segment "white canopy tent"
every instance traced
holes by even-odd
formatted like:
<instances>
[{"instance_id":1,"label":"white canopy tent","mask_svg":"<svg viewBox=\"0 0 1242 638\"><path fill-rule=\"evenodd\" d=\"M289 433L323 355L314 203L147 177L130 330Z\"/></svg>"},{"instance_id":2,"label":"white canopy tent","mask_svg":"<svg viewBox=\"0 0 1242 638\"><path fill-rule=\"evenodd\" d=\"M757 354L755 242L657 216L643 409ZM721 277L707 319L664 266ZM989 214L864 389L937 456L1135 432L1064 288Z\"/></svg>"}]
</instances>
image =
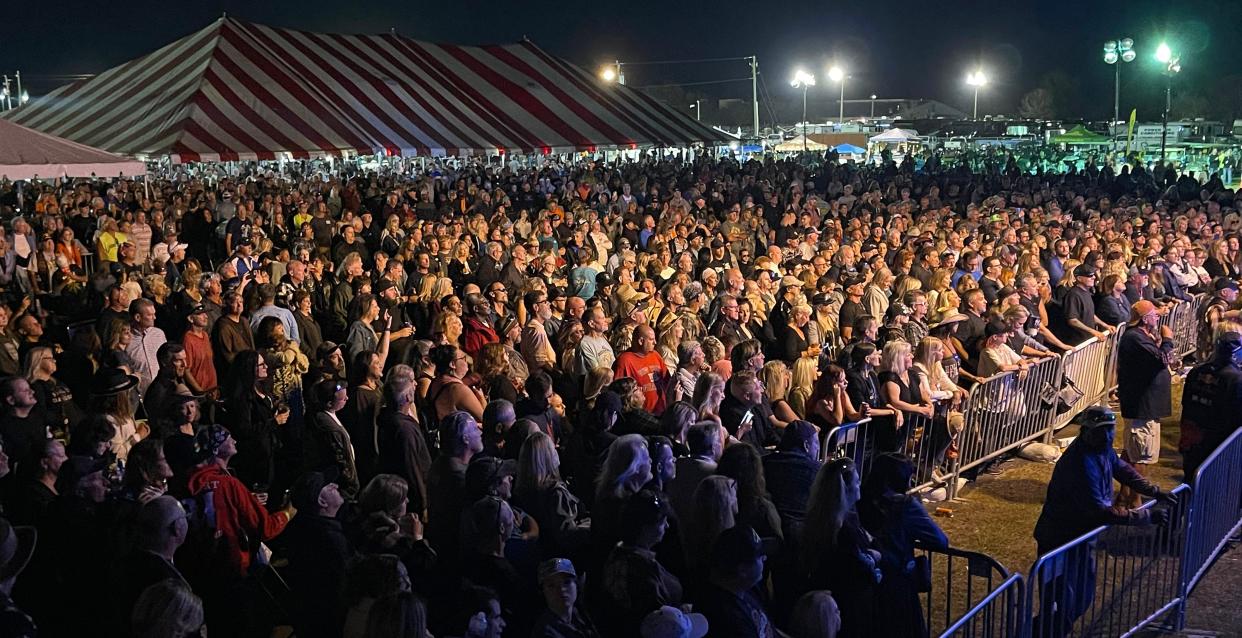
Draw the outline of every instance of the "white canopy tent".
<instances>
[{"instance_id":1,"label":"white canopy tent","mask_svg":"<svg viewBox=\"0 0 1242 638\"><path fill-rule=\"evenodd\" d=\"M146 169L144 162L135 160L30 129L0 118L0 178L15 181L37 178L52 179L63 177L109 177L125 176L129 177L145 175Z\"/></svg>"},{"instance_id":2,"label":"white canopy tent","mask_svg":"<svg viewBox=\"0 0 1242 638\"><path fill-rule=\"evenodd\" d=\"M892 128L884 132L869 138L869 142L874 144L879 143L906 143L919 141L921 139L917 132L912 130L896 128Z\"/></svg>"},{"instance_id":3,"label":"white canopy tent","mask_svg":"<svg viewBox=\"0 0 1242 638\"><path fill-rule=\"evenodd\" d=\"M824 151L828 149L827 145L799 135L799 136L783 142L775 146L774 150L778 152L800 152L804 150L809 151Z\"/></svg>"}]
</instances>

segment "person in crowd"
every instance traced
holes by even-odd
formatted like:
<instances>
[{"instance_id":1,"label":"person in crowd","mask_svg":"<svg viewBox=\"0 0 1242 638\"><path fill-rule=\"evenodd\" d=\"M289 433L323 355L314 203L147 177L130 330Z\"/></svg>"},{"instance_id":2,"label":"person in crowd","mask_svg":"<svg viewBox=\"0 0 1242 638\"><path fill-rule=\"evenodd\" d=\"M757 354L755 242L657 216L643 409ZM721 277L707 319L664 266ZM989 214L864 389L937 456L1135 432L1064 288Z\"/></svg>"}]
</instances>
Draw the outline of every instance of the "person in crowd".
<instances>
[{"instance_id":1,"label":"person in crowd","mask_svg":"<svg viewBox=\"0 0 1242 638\"><path fill-rule=\"evenodd\" d=\"M278 412L276 403L268 393L270 385L267 360L255 351L249 350L238 354L223 387L223 407L230 432L238 443L235 459L230 459L230 465L239 479L256 493L265 494L275 478L275 454L279 439L277 429L287 424L288 414Z\"/></svg>"},{"instance_id":2,"label":"person in crowd","mask_svg":"<svg viewBox=\"0 0 1242 638\"><path fill-rule=\"evenodd\" d=\"M17 579L29 563L37 542L37 529L30 526L14 526L7 520L0 517L0 625L6 633L14 638L33 638L38 634L38 630L32 618L12 601L12 591Z\"/></svg>"},{"instance_id":3,"label":"person in crowd","mask_svg":"<svg viewBox=\"0 0 1242 638\"><path fill-rule=\"evenodd\" d=\"M1106 406L1091 406L1074 418L1081 431L1057 462L1048 486L1047 495L1034 531L1038 554L1042 556L1100 525L1166 525L1170 518L1170 509L1130 509L1114 505L1113 480L1117 481L1141 495L1154 498L1169 506L1177 506L1178 495L1164 491L1146 480L1128 464L1123 462L1113 448L1116 414ZM1088 609L1094 596L1095 582L1094 557L1072 560L1056 583L1042 587L1041 606L1035 621L1038 632L1062 634Z\"/></svg>"},{"instance_id":4,"label":"person in crowd","mask_svg":"<svg viewBox=\"0 0 1242 638\"><path fill-rule=\"evenodd\" d=\"M426 534L428 540L446 560L452 561L460 549L459 529L462 514L466 469L472 458L483 450L481 429L477 421L467 412L457 411L449 414L440 422L440 453L432 463L427 479L428 499L428 516Z\"/></svg>"},{"instance_id":5,"label":"person in crowd","mask_svg":"<svg viewBox=\"0 0 1242 638\"><path fill-rule=\"evenodd\" d=\"M783 531L780 518L775 506L769 497L760 452L753 446L746 443L738 443L725 449L718 463L717 474L735 480L738 505L736 523L754 529L764 538L783 540Z\"/></svg>"},{"instance_id":6,"label":"person in crowd","mask_svg":"<svg viewBox=\"0 0 1242 638\"><path fill-rule=\"evenodd\" d=\"M812 488L801 545L801 567L804 571L807 585L811 590L825 589L831 591L840 608L842 623L841 636L875 636L876 617L879 607L877 588L882 578L880 567L882 555L861 523L857 506L861 498L861 482L854 463L849 459L836 459L822 466Z\"/></svg>"},{"instance_id":7,"label":"person in crowd","mask_svg":"<svg viewBox=\"0 0 1242 638\"><path fill-rule=\"evenodd\" d=\"M114 617L112 624L118 635L127 636L132 635L131 619L137 602L147 589L166 580L172 580L187 588L189 584L175 565L175 552L185 541L189 533L189 523L179 502L167 495L160 495L142 505L136 516L135 525L137 533L135 546L123 559L117 562L112 576L117 586L112 590ZM201 626L201 603L199 622Z\"/></svg>"},{"instance_id":8,"label":"person in crowd","mask_svg":"<svg viewBox=\"0 0 1242 638\"><path fill-rule=\"evenodd\" d=\"M1193 484L1199 467L1241 424L1238 419L1242 414L1242 334L1230 330L1219 335L1216 339L1212 358L1193 368L1187 375L1182 389L1182 406L1178 449L1181 455L1185 482Z\"/></svg>"},{"instance_id":9,"label":"person in crowd","mask_svg":"<svg viewBox=\"0 0 1242 638\"><path fill-rule=\"evenodd\" d=\"M716 473L718 463L723 453L723 445L724 439L721 426L713 421L698 421L688 429L686 437L689 455L676 458L675 476L663 486L668 496L673 510L679 521L689 521L695 490L703 479Z\"/></svg>"},{"instance_id":10,"label":"person in crowd","mask_svg":"<svg viewBox=\"0 0 1242 638\"><path fill-rule=\"evenodd\" d=\"M395 376L384 385L384 406L380 411L377 421L377 438L378 450L377 469L378 473L393 474L404 479L409 486L409 511L417 514L425 519L428 507L428 477L432 461L427 435L418 419L416 380Z\"/></svg>"},{"instance_id":11,"label":"person in crowd","mask_svg":"<svg viewBox=\"0 0 1242 638\"><path fill-rule=\"evenodd\" d=\"M622 510L628 499L652 480L652 463L646 443L641 435L627 434L614 439L609 446L596 482L595 497L592 504L592 523L591 528L593 552L598 562L602 562L617 541L619 526L623 519Z\"/></svg>"},{"instance_id":12,"label":"person in crowd","mask_svg":"<svg viewBox=\"0 0 1242 638\"><path fill-rule=\"evenodd\" d=\"M537 618L531 634L532 638L597 638L601 635L586 612L578 606L579 577L572 562L564 558L550 558L540 564L538 570L538 581L546 607L543 613Z\"/></svg>"},{"instance_id":13,"label":"person in crowd","mask_svg":"<svg viewBox=\"0 0 1242 638\"><path fill-rule=\"evenodd\" d=\"M341 492L348 498L355 497L361 487L355 459L355 448L350 435L337 414L346 406L349 397L347 389L332 381L321 381L311 390L312 414L308 426L303 452L304 456L303 465L308 471L322 471L338 477Z\"/></svg>"},{"instance_id":14,"label":"person in crowd","mask_svg":"<svg viewBox=\"0 0 1242 638\"><path fill-rule=\"evenodd\" d=\"M815 590L802 595L795 603L789 620L790 634L793 638L837 638L842 625L840 611L831 593L825 590Z\"/></svg>"},{"instance_id":15,"label":"person in crowd","mask_svg":"<svg viewBox=\"0 0 1242 638\"><path fill-rule=\"evenodd\" d=\"M559 475L560 460L551 438L543 432L534 432L522 444L518 459L516 481L514 487L514 502L534 517L540 529L539 541L544 555L585 557L584 553L590 542L590 521L577 498Z\"/></svg>"},{"instance_id":16,"label":"person in crowd","mask_svg":"<svg viewBox=\"0 0 1242 638\"><path fill-rule=\"evenodd\" d=\"M858 504L859 520L874 539L881 556L878 564L882 575L876 592L885 602L876 617L876 627L880 635L923 635L927 631L924 625L924 612L919 601L919 593L930 578L930 563L914 557L915 543L934 550L948 548L948 538L934 521L918 498L907 494L915 469L913 463L903 455L890 453L876 456L861 490L862 498Z\"/></svg>"},{"instance_id":17,"label":"person in crowd","mask_svg":"<svg viewBox=\"0 0 1242 638\"><path fill-rule=\"evenodd\" d=\"M705 585L694 597L694 608L704 615L713 636L742 637L756 636L770 638L776 636L776 629L755 589L763 579L766 559L771 550L753 529L745 525L738 525L722 532L712 545L709 574Z\"/></svg>"},{"instance_id":18,"label":"person in crowd","mask_svg":"<svg viewBox=\"0 0 1242 638\"><path fill-rule=\"evenodd\" d=\"M653 548L663 540L667 528L670 513L666 502L653 492L642 490L634 494L623 506L616 535L619 542L611 548L602 566L602 577L594 611L605 636L637 636L639 626L645 615L666 605L676 607L683 603L684 591L681 581L664 567L657 558Z\"/></svg>"},{"instance_id":19,"label":"person in crowd","mask_svg":"<svg viewBox=\"0 0 1242 638\"><path fill-rule=\"evenodd\" d=\"M291 488L291 503L301 515L292 520L282 535L288 558L287 578L298 605L293 621L300 636L339 636L344 622L344 610L337 592L346 575L347 566L355 551L337 515L346 501L339 486L322 472L312 471L301 476Z\"/></svg>"},{"instance_id":20,"label":"person in crowd","mask_svg":"<svg viewBox=\"0 0 1242 638\"><path fill-rule=\"evenodd\" d=\"M643 410L654 415L662 414L666 401L667 387L670 381L670 374L662 359L655 350L656 340L654 330L647 325L639 325L634 331L630 349L618 356L615 365L616 378L631 378L635 379L644 398Z\"/></svg>"},{"instance_id":21,"label":"person in crowd","mask_svg":"<svg viewBox=\"0 0 1242 638\"><path fill-rule=\"evenodd\" d=\"M1158 463L1161 444L1160 420L1172 414L1170 365L1172 361L1173 335L1168 327L1159 325L1159 312L1151 302L1141 299L1131 307L1129 325L1121 336L1117 352L1117 396L1125 423L1122 458L1141 475L1148 474L1146 468ZM1119 492L1120 504L1130 509L1141 506L1141 498L1124 485Z\"/></svg>"}]
</instances>

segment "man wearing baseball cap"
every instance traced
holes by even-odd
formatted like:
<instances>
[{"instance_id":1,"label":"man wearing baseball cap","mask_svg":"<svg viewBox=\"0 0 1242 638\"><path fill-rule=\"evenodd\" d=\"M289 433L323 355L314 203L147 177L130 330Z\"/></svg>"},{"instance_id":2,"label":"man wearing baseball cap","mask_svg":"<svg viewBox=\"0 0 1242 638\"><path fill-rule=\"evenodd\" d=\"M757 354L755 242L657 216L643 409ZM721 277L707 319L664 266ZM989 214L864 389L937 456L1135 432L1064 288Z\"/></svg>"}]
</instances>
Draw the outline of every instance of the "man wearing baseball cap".
<instances>
[{"instance_id":1,"label":"man wearing baseball cap","mask_svg":"<svg viewBox=\"0 0 1242 638\"><path fill-rule=\"evenodd\" d=\"M1093 294L1097 273L1094 267L1086 263L1076 266L1073 272L1076 283L1066 291L1061 303L1063 317L1062 338L1067 344L1077 345L1093 337L1103 340L1111 331L1111 327L1096 316Z\"/></svg>"},{"instance_id":2,"label":"man wearing baseball cap","mask_svg":"<svg viewBox=\"0 0 1242 638\"><path fill-rule=\"evenodd\" d=\"M1080 432L1055 465L1042 510L1034 530L1034 536L1041 556L1102 525L1164 525L1171 518L1169 509L1130 509L1114 505L1113 480L1173 507L1178 503L1178 496L1162 490L1145 479L1120 459L1113 447L1116 421L1116 414L1106 406L1095 404L1076 416L1072 422L1080 426ZM1043 582L1043 591L1058 593L1042 597L1040 614L1035 620L1038 635L1068 635L1068 631L1090 605L1095 587L1095 567L1093 557L1088 553L1087 557L1068 560L1061 576L1055 577L1051 588Z\"/></svg>"},{"instance_id":3,"label":"man wearing baseball cap","mask_svg":"<svg viewBox=\"0 0 1242 638\"><path fill-rule=\"evenodd\" d=\"M1117 355L1117 376L1120 411L1125 420L1123 460L1131 464L1140 475L1146 474L1144 467L1158 463L1161 442L1160 431L1160 420L1171 415L1171 378L1169 367L1174 346L1171 329L1159 325L1160 315L1154 303L1141 299L1131 309L1129 325L1120 338ZM1119 504L1132 508L1142 505L1139 495L1123 485L1119 497Z\"/></svg>"},{"instance_id":4,"label":"man wearing baseball cap","mask_svg":"<svg viewBox=\"0 0 1242 638\"><path fill-rule=\"evenodd\" d=\"M698 594L694 607L703 613L710 626L728 630L719 635L770 637L775 636L775 630L765 611L763 604L753 592L755 587L763 578L765 559L770 550L751 526L738 525L722 532L717 538L712 548L708 581Z\"/></svg>"},{"instance_id":5,"label":"man wearing baseball cap","mask_svg":"<svg viewBox=\"0 0 1242 638\"><path fill-rule=\"evenodd\" d=\"M551 558L539 564L537 572L538 581L547 609L537 618L531 635L543 638L598 638L600 634L591 620L576 604L578 597L578 575L572 562L565 558Z\"/></svg>"}]
</instances>

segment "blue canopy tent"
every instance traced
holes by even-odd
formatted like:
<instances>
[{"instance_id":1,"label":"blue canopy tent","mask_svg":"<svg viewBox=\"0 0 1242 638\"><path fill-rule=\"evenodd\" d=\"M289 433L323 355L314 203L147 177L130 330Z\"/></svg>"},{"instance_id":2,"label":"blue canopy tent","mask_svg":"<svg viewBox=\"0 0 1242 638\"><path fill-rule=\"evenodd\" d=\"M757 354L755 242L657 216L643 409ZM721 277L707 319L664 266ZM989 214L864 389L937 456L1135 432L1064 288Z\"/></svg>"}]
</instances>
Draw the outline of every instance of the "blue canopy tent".
<instances>
[{"instance_id":1,"label":"blue canopy tent","mask_svg":"<svg viewBox=\"0 0 1242 638\"><path fill-rule=\"evenodd\" d=\"M835 146L835 150L840 154L863 154L867 151L865 149L851 144L846 143Z\"/></svg>"}]
</instances>

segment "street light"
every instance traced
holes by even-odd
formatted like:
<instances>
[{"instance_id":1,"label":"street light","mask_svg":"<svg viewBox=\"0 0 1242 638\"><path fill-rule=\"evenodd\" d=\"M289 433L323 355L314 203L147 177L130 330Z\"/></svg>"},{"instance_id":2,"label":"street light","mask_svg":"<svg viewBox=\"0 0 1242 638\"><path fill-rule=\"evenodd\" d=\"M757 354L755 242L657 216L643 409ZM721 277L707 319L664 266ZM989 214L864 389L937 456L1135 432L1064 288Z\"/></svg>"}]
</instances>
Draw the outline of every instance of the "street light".
<instances>
[{"instance_id":1,"label":"street light","mask_svg":"<svg viewBox=\"0 0 1242 638\"><path fill-rule=\"evenodd\" d=\"M974 87L973 119L978 120L978 99L980 88L987 84L988 79L981 70L977 70L969 73L966 79L967 84Z\"/></svg>"},{"instance_id":2,"label":"street light","mask_svg":"<svg viewBox=\"0 0 1242 638\"><path fill-rule=\"evenodd\" d=\"M1174 53L1167 43L1161 42L1157 48L1155 54L1155 59L1165 66L1166 92L1166 102L1162 118L1162 131L1159 163L1163 165L1165 158L1168 124L1171 107L1171 82L1173 75L1181 71L1180 56Z\"/></svg>"},{"instance_id":3,"label":"street light","mask_svg":"<svg viewBox=\"0 0 1242 638\"><path fill-rule=\"evenodd\" d=\"M1119 120L1120 71L1121 63L1127 63L1135 60L1136 54L1133 48L1134 44L1132 38L1123 38L1117 41L1111 40L1104 44L1104 60L1107 64L1115 66L1114 126Z\"/></svg>"},{"instance_id":4,"label":"street light","mask_svg":"<svg viewBox=\"0 0 1242 638\"><path fill-rule=\"evenodd\" d=\"M608 83L616 82L621 85L625 85L625 78L622 69L622 63L616 60L613 64L604 66L600 71L599 76L602 80Z\"/></svg>"},{"instance_id":5,"label":"street light","mask_svg":"<svg viewBox=\"0 0 1242 638\"><path fill-rule=\"evenodd\" d=\"M696 113L696 120L701 122L701 100L697 99L694 104L689 105L689 108L694 109Z\"/></svg>"},{"instance_id":6,"label":"street light","mask_svg":"<svg viewBox=\"0 0 1242 638\"><path fill-rule=\"evenodd\" d=\"M871 109L870 118L873 119L875 118L875 101L877 98L877 94L873 94L870 96L871 104Z\"/></svg>"},{"instance_id":7,"label":"street light","mask_svg":"<svg viewBox=\"0 0 1242 638\"><path fill-rule=\"evenodd\" d=\"M844 92L846 75L843 69L835 65L828 70L828 75L831 80L840 84L839 113L839 121L843 130L844 120L843 112L844 110Z\"/></svg>"},{"instance_id":8,"label":"street light","mask_svg":"<svg viewBox=\"0 0 1242 638\"><path fill-rule=\"evenodd\" d=\"M804 153L808 151L807 130L807 92L810 86L814 86L816 82L814 76L802 70L797 70L791 83L794 88L801 88L803 93L803 110L802 114L803 126L803 139Z\"/></svg>"}]
</instances>

